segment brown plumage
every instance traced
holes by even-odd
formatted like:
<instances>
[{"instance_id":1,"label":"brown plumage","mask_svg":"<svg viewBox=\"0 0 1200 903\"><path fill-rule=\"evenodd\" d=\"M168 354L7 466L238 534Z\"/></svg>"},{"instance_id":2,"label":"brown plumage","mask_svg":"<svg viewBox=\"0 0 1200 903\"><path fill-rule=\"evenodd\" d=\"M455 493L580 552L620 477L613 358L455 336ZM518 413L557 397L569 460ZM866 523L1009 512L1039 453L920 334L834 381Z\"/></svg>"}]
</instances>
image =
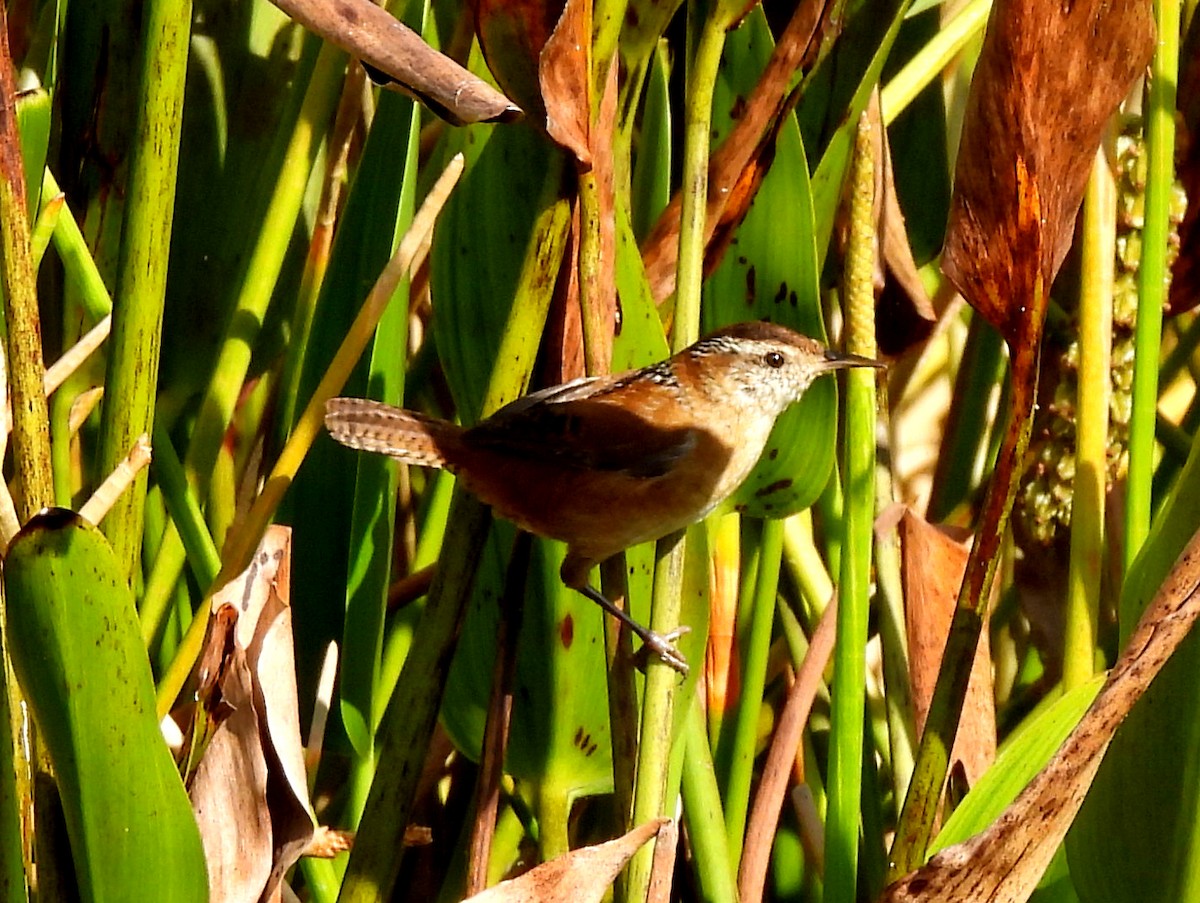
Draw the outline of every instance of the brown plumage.
<instances>
[{"instance_id":1,"label":"brown plumage","mask_svg":"<svg viewBox=\"0 0 1200 903\"><path fill-rule=\"evenodd\" d=\"M353 448L387 454L407 463L448 469L499 515L536 534L564 541L569 548L560 573L565 584L612 608L586 581L593 566L636 543L657 539L701 519L739 487L760 456L777 416L801 395L819 373L852 366L881 366L875 361L830 352L815 341L776 324L750 323L722 329L662 363L625 374L581 379L522 397L470 429L368 400L337 398L327 404L326 425L333 438ZM654 645L649 631L636 627L643 640ZM659 642L655 650L671 660Z\"/></svg>"}]
</instances>

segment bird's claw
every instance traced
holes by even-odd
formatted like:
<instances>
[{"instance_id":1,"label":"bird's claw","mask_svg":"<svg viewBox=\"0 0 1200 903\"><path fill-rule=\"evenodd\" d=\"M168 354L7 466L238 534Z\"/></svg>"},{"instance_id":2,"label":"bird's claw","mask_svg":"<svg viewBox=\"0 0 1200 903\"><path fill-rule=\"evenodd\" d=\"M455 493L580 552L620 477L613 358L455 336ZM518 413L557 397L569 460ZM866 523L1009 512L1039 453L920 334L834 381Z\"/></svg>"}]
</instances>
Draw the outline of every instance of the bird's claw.
<instances>
[{"instance_id":1,"label":"bird's claw","mask_svg":"<svg viewBox=\"0 0 1200 903\"><path fill-rule=\"evenodd\" d=\"M646 659L651 654L656 656L665 664L685 677L689 674L689 667L684 656L675 645L675 641L690 632L691 628L686 625L681 625L664 634L648 630L642 635L643 645L638 654L639 666L643 671Z\"/></svg>"}]
</instances>

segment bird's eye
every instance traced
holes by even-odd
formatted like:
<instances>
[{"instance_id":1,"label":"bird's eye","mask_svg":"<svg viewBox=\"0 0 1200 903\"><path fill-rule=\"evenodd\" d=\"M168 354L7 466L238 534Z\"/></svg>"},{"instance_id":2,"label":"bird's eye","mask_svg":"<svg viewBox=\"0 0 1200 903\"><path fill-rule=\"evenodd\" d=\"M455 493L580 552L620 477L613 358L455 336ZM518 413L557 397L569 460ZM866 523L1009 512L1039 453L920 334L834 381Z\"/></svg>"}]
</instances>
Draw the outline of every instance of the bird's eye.
<instances>
[{"instance_id":1,"label":"bird's eye","mask_svg":"<svg viewBox=\"0 0 1200 903\"><path fill-rule=\"evenodd\" d=\"M764 359L765 364L772 368L777 369L783 366L785 362L784 356L780 352L772 351L765 354Z\"/></svg>"}]
</instances>

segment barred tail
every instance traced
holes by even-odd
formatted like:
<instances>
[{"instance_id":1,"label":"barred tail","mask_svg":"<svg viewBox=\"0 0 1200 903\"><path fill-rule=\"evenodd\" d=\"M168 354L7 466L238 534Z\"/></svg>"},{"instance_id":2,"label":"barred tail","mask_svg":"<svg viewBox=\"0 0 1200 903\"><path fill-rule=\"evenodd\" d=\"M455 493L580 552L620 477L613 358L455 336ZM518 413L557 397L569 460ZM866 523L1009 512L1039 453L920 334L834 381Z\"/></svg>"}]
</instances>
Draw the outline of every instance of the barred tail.
<instances>
[{"instance_id":1,"label":"barred tail","mask_svg":"<svg viewBox=\"0 0 1200 903\"><path fill-rule=\"evenodd\" d=\"M458 447L462 429L455 424L366 399L339 397L326 403L325 426L335 440L351 448L389 455L411 465L441 468L450 467L454 450Z\"/></svg>"}]
</instances>

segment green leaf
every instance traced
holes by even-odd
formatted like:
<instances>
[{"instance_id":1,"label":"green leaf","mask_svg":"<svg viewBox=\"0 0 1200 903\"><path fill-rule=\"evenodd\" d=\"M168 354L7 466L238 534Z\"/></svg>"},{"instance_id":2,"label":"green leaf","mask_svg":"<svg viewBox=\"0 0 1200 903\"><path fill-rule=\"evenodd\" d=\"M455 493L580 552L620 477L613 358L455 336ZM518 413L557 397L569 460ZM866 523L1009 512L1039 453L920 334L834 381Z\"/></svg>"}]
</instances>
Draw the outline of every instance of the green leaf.
<instances>
[{"instance_id":1,"label":"green leaf","mask_svg":"<svg viewBox=\"0 0 1200 903\"><path fill-rule=\"evenodd\" d=\"M361 758L370 759L373 732L383 704L375 695L391 556L396 477L394 464L382 456L357 454L328 440L315 443L302 466L289 501L296 546L294 579L305 591L296 595L297 665L303 684L313 679L330 640L344 640L340 712L352 745ZM378 275L387 262L411 212L415 190L414 167L406 169L404 162L416 146L410 142L416 109L410 98L384 91L341 216L305 351L298 402L306 403L329 364ZM395 405L401 402L406 353L407 282L390 301L371 344L342 392L347 395L372 397ZM329 603L344 599L345 606Z\"/></svg>"},{"instance_id":2,"label":"green leaf","mask_svg":"<svg viewBox=\"0 0 1200 903\"><path fill-rule=\"evenodd\" d=\"M81 895L85 901L141 901L151 887L156 901L206 901L207 873L199 834L184 788L158 728L149 660L141 639L132 597L109 545L99 531L71 512L55 508L34 517L12 542L4 566L7 636L14 667L56 772Z\"/></svg>"},{"instance_id":3,"label":"green leaf","mask_svg":"<svg viewBox=\"0 0 1200 903\"><path fill-rule=\"evenodd\" d=\"M346 732L359 755L367 758L387 698L377 693L394 535L397 473L394 463L381 455L357 455L349 546L348 582L343 648L353 653L342 659L341 707ZM355 181L354 193L366 196L368 203L350 201L357 215L352 221L344 215L338 229L356 228L359 245L379 245L369 237L374 233L389 234L381 225L390 219L396 224L391 242L380 249L379 266L385 261L412 217L416 182L416 157L419 110L412 100L392 92L383 92ZM394 405L402 405L405 374L409 292L405 281L381 319L371 348L364 390L369 397ZM407 151L406 165L399 178L396 163L401 150Z\"/></svg>"},{"instance_id":4,"label":"green leaf","mask_svg":"<svg viewBox=\"0 0 1200 903\"><path fill-rule=\"evenodd\" d=\"M40 89L20 94L17 99L17 118L26 183L27 210L31 223L36 219L40 206L42 176L45 166L51 129L52 103L48 92Z\"/></svg>"},{"instance_id":5,"label":"green leaf","mask_svg":"<svg viewBox=\"0 0 1200 903\"><path fill-rule=\"evenodd\" d=\"M541 335L542 324L509 324L509 316L527 258L534 223L558 191L564 156L541 134L523 123L499 128L474 128L455 133L461 144L448 151L462 150L466 157L467 171L439 220L431 252L431 278L436 315L432 324L438 352L461 419L468 423L478 419L487 388L494 378L492 370L526 373L519 387L524 390ZM508 360L498 360L507 332L523 336L522 347ZM508 392L498 403L506 403L518 396Z\"/></svg>"},{"instance_id":6,"label":"green leaf","mask_svg":"<svg viewBox=\"0 0 1200 903\"><path fill-rule=\"evenodd\" d=\"M485 387L497 379L491 371L529 374L541 325L514 323L510 312L522 273L539 249L528 240L547 199L557 190L558 155L537 132L507 126L492 133L442 217L434 247L435 328L440 356L463 418L470 419L480 410ZM520 636L508 768L516 776L538 786L537 800L566 800L577 794L600 792L612 784L603 672L603 620L595 605L563 586L558 576L563 550L561 544L538 541L533 547ZM479 753L495 658L500 599L514 535L510 524L496 523L478 565L477 584L442 702L443 724L458 746L473 756ZM628 326L631 336L662 336L661 325L646 312L645 299L637 295L637 273L625 273L623 285L629 293ZM506 359L502 347L514 348L516 334L526 335L522 348ZM619 342L622 357L636 354L626 342ZM468 145L479 138L464 135Z\"/></svg>"}]
</instances>

